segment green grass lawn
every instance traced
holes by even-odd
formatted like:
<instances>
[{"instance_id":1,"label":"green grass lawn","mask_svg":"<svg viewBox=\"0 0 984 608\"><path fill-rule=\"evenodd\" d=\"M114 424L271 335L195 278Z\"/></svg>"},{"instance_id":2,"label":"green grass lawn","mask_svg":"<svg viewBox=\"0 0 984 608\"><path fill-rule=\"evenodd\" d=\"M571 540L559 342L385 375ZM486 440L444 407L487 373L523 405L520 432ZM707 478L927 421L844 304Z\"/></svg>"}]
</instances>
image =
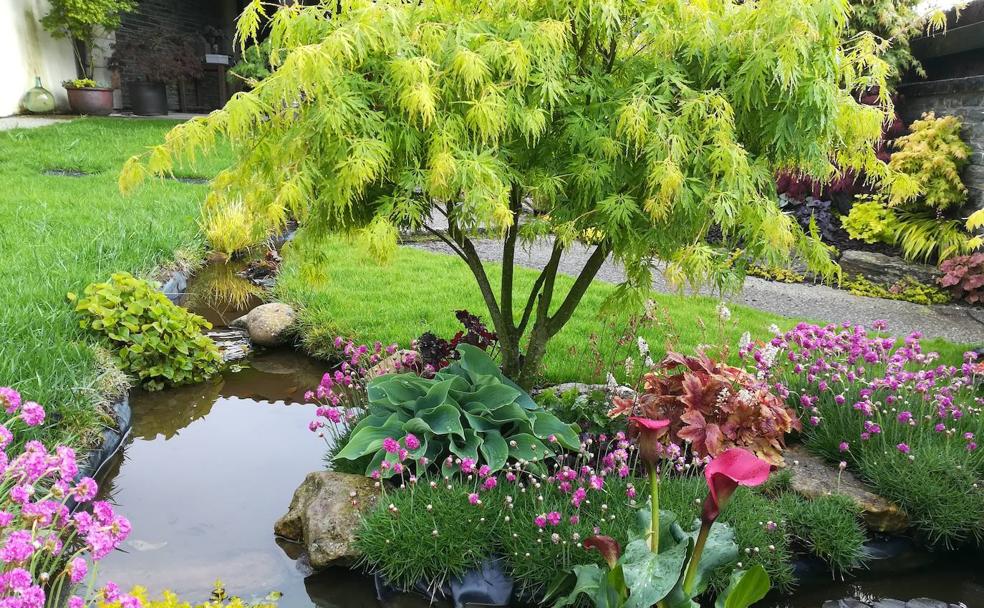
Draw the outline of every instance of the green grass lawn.
<instances>
[{"instance_id":1,"label":"green grass lawn","mask_svg":"<svg viewBox=\"0 0 984 608\"><path fill-rule=\"evenodd\" d=\"M448 338L460 328L452 312L463 307L488 321L488 313L470 272L459 258L401 247L388 263L379 265L357 245L336 237L319 241L300 237L289 246L277 287L279 298L302 307L301 317L308 346L315 353L336 334L406 345L426 330ZM602 318L599 313L602 304L615 288L613 284L594 282L569 324L551 341L544 364L546 381L602 381L605 371L636 350L634 343L619 347L615 346L630 311ZM731 306L732 320L725 324L718 323L715 298L652 294L666 318L662 324L643 331L656 358L670 341L679 349L691 353L698 344L732 344L732 351L745 330L757 339L769 338L768 327L773 323L786 330L796 321L742 306ZM522 305L537 272L521 267L516 275L517 307ZM959 362L964 347L940 341L929 341L927 346L940 351L948 361ZM598 370L590 336L595 335L601 358L607 365ZM563 294L574 279L561 275L556 283ZM500 266L489 264L491 280L498 284Z\"/></svg>"},{"instance_id":2,"label":"green grass lawn","mask_svg":"<svg viewBox=\"0 0 984 608\"><path fill-rule=\"evenodd\" d=\"M77 327L77 319L65 296L70 291L80 291L90 282L106 279L114 271L125 270L144 275L173 260L177 250L200 250L201 238L197 223L198 207L207 187L170 180L151 181L130 197L121 197L116 184L118 171L127 157L161 141L174 120L85 119L47 127L0 132L0 289L3 304L0 310L0 385L10 385L49 408L53 436L84 435L98 426L99 369L92 338ZM186 176L211 176L220 169L225 159L221 153L175 174ZM52 169L87 172L81 177L45 174Z\"/></svg>"}]
</instances>

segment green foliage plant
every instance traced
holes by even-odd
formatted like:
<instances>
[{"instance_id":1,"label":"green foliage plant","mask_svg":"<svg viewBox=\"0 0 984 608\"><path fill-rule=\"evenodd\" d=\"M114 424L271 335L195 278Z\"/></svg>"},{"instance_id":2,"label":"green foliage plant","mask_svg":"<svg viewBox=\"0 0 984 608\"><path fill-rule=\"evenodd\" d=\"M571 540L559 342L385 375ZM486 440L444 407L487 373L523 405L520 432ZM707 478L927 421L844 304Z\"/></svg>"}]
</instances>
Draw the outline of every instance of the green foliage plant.
<instances>
[{"instance_id":1,"label":"green foliage plant","mask_svg":"<svg viewBox=\"0 0 984 608\"><path fill-rule=\"evenodd\" d=\"M981 238L964 231L963 221L941 217L940 213L928 210L912 211L905 209L894 209L895 223L892 235L892 243L900 248L905 259L912 261L932 262L945 260L957 255L969 253L981 245Z\"/></svg>"},{"instance_id":2,"label":"green foliage plant","mask_svg":"<svg viewBox=\"0 0 984 608\"><path fill-rule=\"evenodd\" d=\"M269 39L247 47L243 50L241 59L227 71L227 79L231 84L241 80L249 89L255 87L258 82L266 78L271 74L270 55L270 44Z\"/></svg>"},{"instance_id":3,"label":"green foliage plant","mask_svg":"<svg viewBox=\"0 0 984 608\"><path fill-rule=\"evenodd\" d=\"M922 283L910 276L905 277L888 287L871 281L862 275L857 275L846 279L841 283L841 287L846 289L854 295L904 301L925 305L944 304L950 302L951 298L949 294L935 286Z\"/></svg>"},{"instance_id":4,"label":"green foliage plant","mask_svg":"<svg viewBox=\"0 0 984 608\"><path fill-rule=\"evenodd\" d=\"M75 88L79 89L84 88L95 88L99 85L93 80L89 78L81 78L77 79L67 80L62 83L65 88Z\"/></svg>"},{"instance_id":5,"label":"green foliage plant","mask_svg":"<svg viewBox=\"0 0 984 608\"><path fill-rule=\"evenodd\" d=\"M841 218L842 225L852 239L860 240L870 244L882 242L888 243L892 241L895 224L895 216L893 212L886 204L884 198L877 195L860 195L852 206L847 216Z\"/></svg>"},{"instance_id":6,"label":"green foliage plant","mask_svg":"<svg viewBox=\"0 0 984 608\"><path fill-rule=\"evenodd\" d=\"M114 273L108 282L91 284L85 288L83 297L70 293L69 300L75 304L75 310L81 314L80 326L103 336L113 344L120 367L137 377L143 387L149 390L159 390L166 386L202 382L219 370L222 360L215 343L201 332L212 327L206 320L173 303L150 282L134 277L128 273Z\"/></svg>"},{"instance_id":7,"label":"green foliage plant","mask_svg":"<svg viewBox=\"0 0 984 608\"><path fill-rule=\"evenodd\" d=\"M912 123L910 133L895 140L896 151L892 154L889 166L914 178L919 183L921 194L918 200L921 205L930 209L941 211L962 206L967 201L968 191L960 176L961 170L968 164L971 151L970 147L961 139L961 121L956 116L943 116L938 118L931 111Z\"/></svg>"},{"instance_id":8,"label":"green foliage plant","mask_svg":"<svg viewBox=\"0 0 984 608\"><path fill-rule=\"evenodd\" d=\"M792 536L828 565L834 575L844 575L861 567L864 562L864 544L867 540L865 529L860 522L861 511L855 501L841 494L832 494L805 499L791 493L782 494L783 505L782 510L788 519Z\"/></svg>"},{"instance_id":9,"label":"green foliage plant","mask_svg":"<svg viewBox=\"0 0 984 608\"><path fill-rule=\"evenodd\" d=\"M610 405L607 394L604 390L597 389L585 394L574 388L558 393L556 388L549 388L542 391L535 399L537 403L562 420L572 421L580 427L583 432L613 434L622 428L623 424L619 421L614 420L607 415Z\"/></svg>"},{"instance_id":10,"label":"green foliage plant","mask_svg":"<svg viewBox=\"0 0 984 608\"><path fill-rule=\"evenodd\" d=\"M441 466L444 471L450 471L454 460L470 462L469 469L484 463L493 472L500 470L509 462L541 463L552 456L557 448L578 450L581 444L574 426L565 423L536 404L532 398L500 372L496 363L482 350L469 344L460 344L457 348L460 358L428 379L411 373L381 375L369 382L367 415L356 425L347 444L333 458L353 460L374 454L364 474L386 478L401 473L403 460L408 457L414 460L422 472L432 465Z\"/></svg>"},{"instance_id":11,"label":"green foliage plant","mask_svg":"<svg viewBox=\"0 0 984 608\"><path fill-rule=\"evenodd\" d=\"M137 4L135 0L50 0L50 10L41 20L43 27L55 38L66 38L83 43L87 48L87 57L83 58L77 46L73 44L78 64L84 79L91 79L93 75L93 47L95 39L100 31L112 32L119 27L122 14L134 10Z\"/></svg>"},{"instance_id":12,"label":"green foliage plant","mask_svg":"<svg viewBox=\"0 0 984 608\"><path fill-rule=\"evenodd\" d=\"M773 281L788 283L801 283L806 279L805 275L785 266L772 265L766 266L755 264L750 264L746 273L749 275Z\"/></svg>"},{"instance_id":13,"label":"green foliage plant","mask_svg":"<svg viewBox=\"0 0 984 608\"><path fill-rule=\"evenodd\" d=\"M568 323L606 258L615 257L627 270L627 280L612 300L645 299L655 258L665 260L671 280L737 290L741 273L729 254L738 242L754 257L776 264L794 252L819 274L830 278L837 270L822 243L778 208L772 175L781 168L825 179L838 167L864 172L902 201L917 192L911 180L878 160L873 151L891 106L884 79L890 70L871 42L841 45L848 18L847 4L831 1L780 0L674 4L655 0L509 0L415 3L357 0L336 14L334 2L285 6L270 14L269 3L250 0L237 24L242 45L253 43L267 18L276 71L250 91L237 94L219 111L176 127L162 145L127 163L120 175L121 190L130 192L146 175L166 173L171 163L227 139L238 153L236 164L212 183L218 200L245 200L257 217L284 218L287 210L313 230L355 232L380 260L393 254L400 229L428 229L466 264L478 286L500 340L504 372L528 389L537 377L549 341ZM515 247L540 238L553 238L550 258L528 293L514 293ZM501 282L493 284L472 239L479 230L503 235ZM561 258L584 241L590 251L567 293L555 293ZM851 94L878 86L881 106L862 106ZM708 244L704 237L714 224L724 233L721 246ZM432 216L447 220L447 231L430 224Z\"/></svg>"}]
</instances>

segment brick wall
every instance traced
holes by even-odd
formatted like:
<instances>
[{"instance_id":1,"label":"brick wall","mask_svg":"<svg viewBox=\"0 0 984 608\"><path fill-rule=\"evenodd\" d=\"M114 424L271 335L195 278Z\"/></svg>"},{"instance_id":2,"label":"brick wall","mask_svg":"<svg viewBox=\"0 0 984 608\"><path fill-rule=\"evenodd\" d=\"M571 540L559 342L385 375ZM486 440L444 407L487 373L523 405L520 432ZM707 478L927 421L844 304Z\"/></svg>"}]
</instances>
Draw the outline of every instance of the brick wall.
<instances>
[{"instance_id":1,"label":"brick wall","mask_svg":"<svg viewBox=\"0 0 984 608\"><path fill-rule=\"evenodd\" d=\"M116 40L141 39L158 36L163 32L184 34L199 37L203 59L206 51L212 52L202 34L207 26L212 26L225 32L223 48L218 49L219 53L229 54L231 49L231 34L236 5L235 0L140 0L136 11L123 16L120 27L116 33ZM218 74L213 70L207 70L201 81L182 83L186 106L189 111L205 111L220 107L218 92ZM127 109L131 106L127 84L139 78L138 74L123 72L118 75L122 88L122 108ZM168 83L167 90L169 108L173 111L179 110L178 83Z\"/></svg>"}]
</instances>

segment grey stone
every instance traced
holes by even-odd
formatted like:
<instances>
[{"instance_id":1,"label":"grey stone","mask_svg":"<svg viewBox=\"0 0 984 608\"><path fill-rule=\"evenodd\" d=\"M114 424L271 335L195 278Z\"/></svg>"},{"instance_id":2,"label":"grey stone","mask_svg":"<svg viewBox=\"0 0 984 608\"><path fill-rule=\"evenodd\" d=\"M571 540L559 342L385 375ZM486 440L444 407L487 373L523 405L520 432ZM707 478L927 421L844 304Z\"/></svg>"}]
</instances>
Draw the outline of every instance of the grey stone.
<instances>
[{"instance_id":1,"label":"grey stone","mask_svg":"<svg viewBox=\"0 0 984 608\"><path fill-rule=\"evenodd\" d=\"M289 331L298 316L291 306L281 303L270 303L258 306L245 315L234 320L230 323L230 327L244 328L248 331L251 341L259 346L279 346L286 343Z\"/></svg>"},{"instance_id":2,"label":"grey stone","mask_svg":"<svg viewBox=\"0 0 984 608\"><path fill-rule=\"evenodd\" d=\"M362 512L375 506L381 493L372 480L363 476L326 471L319 471L308 474L293 496L288 512L275 523L274 532L280 537L301 543L305 546L311 567L318 570L334 565L349 565L360 556L354 545L355 535L360 525Z\"/></svg>"},{"instance_id":3,"label":"grey stone","mask_svg":"<svg viewBox=\"0 0 984 608\"><path fill-rule=\"evenodd\" d=\"M550 386L535 392L536 396L550 390L558 397L572 390L576 391L580 395L589 396L593 393L600 391L608 395L613 392L615 396L627 399L633 399L636 395L636 391L630 387L626 386L618 386L612 392L606 384L591 384L575 382L568 382Z\"/></svg>"},{"instance_id":4,"label":"grey stone","mask_svg":"<svg viewBox=\"0 0 984 608\"><path fill-rule=\"evenodd\" d=\"M822 608L870 608L869 605L855 598L844 598L839 600L827 600L822 604Z\"/></svg>"},{"instance_id":5,"label":"grey stone","mask_svg":"<svg viewBox=\"0 0 984 608\"><path fill-rule=\"evenodd\" d=\"M213 340L218 348L224 362L229 362L241 360L247 358L252 349L251 343L247 331L243 329L229 328L206 331L206 335Z\"/></svg>"},{"instance_id":6,"label":"grey stone","mask_svg":"<svg viewBox=\"0 0 984 608\"><path fill-rule=\"evenodd\" d=\"M787 448L784 455L786 465L792 472L792 489L806 498L810 498L837 493L848 497L860 507L864 521L870 529L883 533L899 532L909 527L908 518L897 505L874 493L848 470L841 471L820 458L809 453L800 445Z\"/></svg>"},{"instance_id":7,"label":"grey stone","mask_svg":"<svg viewBox=\"0 0 984 608\"><path fill-rule=\"evenodd\" d=\"M407 357L411 357L415 359L419 357L419 353L411 349L401 349L384 358L375 365L369 369L367 374L370 379L381 375L406 371L403 367L403 363Z\"/></svg>"},{"instance_id":8,"label":"grey stone","mask_svg":"<svg viewBox=\"0 0 984 608\"><path fill-rule=\"evenodd\" d=\"M886 286L890 286L900 281L906 277L910 277L922 283L930 285L936 285L936 281L941 275L940 271L934 267L926 265L907 262L901 258L880 253L854 250L848 250L843 252L839 262L844 272L850 275L859 274L871 281Z\"/></svg>"},{"instance_id":9,"label":"grey stone","mask_svg":"<svg viewBox=\"0 0 984 608\"><path fill-rule=\"evenodd\" d=\"M872 604L872 608L906 608L906 602L900 600L892 599L881 599Z\"/></svg>"}]
</instances>

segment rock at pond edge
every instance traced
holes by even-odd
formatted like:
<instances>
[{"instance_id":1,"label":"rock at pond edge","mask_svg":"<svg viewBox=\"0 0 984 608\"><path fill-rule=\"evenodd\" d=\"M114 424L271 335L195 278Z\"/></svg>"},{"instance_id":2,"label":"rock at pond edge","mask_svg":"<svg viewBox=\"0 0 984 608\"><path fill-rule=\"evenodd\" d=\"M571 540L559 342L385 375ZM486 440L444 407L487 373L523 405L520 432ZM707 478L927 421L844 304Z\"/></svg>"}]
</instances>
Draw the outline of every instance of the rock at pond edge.
<instances>
[{"instance_id":1,"label":"rock at pond edge","mask_svg":"<svg viewBox=\"0 0 984 608\"><path fill-rule=\"evenodd\" d=\"M234 320L230 323L231 327L242 328L246 329L252 342L258 345L270 347L283 345L286 341L288 336L288 331L294 323L297 317L296 313L291 306L281 303L269 303L258 306L245 315Z\"/></svg>"},{"instance_id":2,"label":"rock at pond edge","mask_svg":"<svg viewBox=\"0 0 984 608\"><path fill-rule=\"evenodd\" d=\"M288 512L275 523L274 532L279 536L302 543L307 551L311 567L318 570L334 565L350 564L360 555L354 546L356 532L360 525L362 512L375 506L379 498L379 491L372 480L363 476L326 471L319 471L308 474L293 496Z\"/></svg>"},{"instance_id":3,"label":"rock at pond edge","mask_svg":"<svg viewBox=\"0 0 984 608\"><path fill-rule=\"evenodd\" d=\"M864 521L871 530L883 533L894 533L903 531L909 527L908 517L896 504L874 493L849 471L840 471L822 459L809 453L802 445L788 447L784 455L787 466L792 473L791 487L794 491L807 498L811 498L836 493L843 495L851 499L860 507Z\"/></svg>"}]
</instances>

